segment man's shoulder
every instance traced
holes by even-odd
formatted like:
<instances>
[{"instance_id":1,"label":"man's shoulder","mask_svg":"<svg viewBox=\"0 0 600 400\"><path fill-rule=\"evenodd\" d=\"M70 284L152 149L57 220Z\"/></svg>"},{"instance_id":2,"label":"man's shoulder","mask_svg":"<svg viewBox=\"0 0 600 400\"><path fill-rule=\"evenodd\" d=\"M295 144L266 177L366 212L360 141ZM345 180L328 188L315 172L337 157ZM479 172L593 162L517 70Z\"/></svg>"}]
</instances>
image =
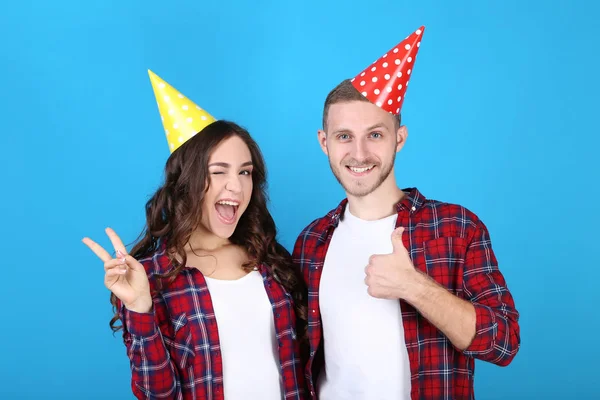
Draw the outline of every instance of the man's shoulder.
<instances>
[{"instance_id":1,"label":"man's shoulder","mask_svg":"<svg viewBox=\"0 0 600 400\"><path fill-rule=\"evenodd\" d=\"M326 213L326 214L314 219L307 224L301 231L298 236L297 241L305 241L311 238L317 238L324 234L334 221L338 217L340 213L347 201L346 199L343 199L337 206Z\"/></svg>"},{"instance_id":2,"label":"man's shoulder","mask_svg":"<svg viewBox=\"0 0 600 400\"><path fill-rule=\"evenodd\" d=\"M303 238L305 239L312 236L319 236L326 230L329 225L329 222L331 218L328 213L326 215L316 218L306 225L301 231L298 236L298 239Z\"/></svg>"},{"instance_id":3,"label":"man's shoulder","mask_svg":"<svg viewBox=\"0 0 600 400\"><path fill-rule=\"evenodd\" d=\"M470 222L477 225L480 221L479 216L472 210L461 204L452 202L448 202L436 199L428 199L424 201L423 206L425 212L434 213L440 218L458 218L465 222Z\"/></svg>"},{"instance_id":4,"label":"man's shoulder","mask_svg":"<svg viewBox=\"0 0 600 400\"><path fill-rule=\"evenodd\" d=\"M428 199L423 202L421 209L421 217L423 222L430 226L436 226L439 232L453 233L470 240L487 232L487 227L476 212L464 205L453 202L448 202L435 199Z\"/></svg>"}]
</instances>

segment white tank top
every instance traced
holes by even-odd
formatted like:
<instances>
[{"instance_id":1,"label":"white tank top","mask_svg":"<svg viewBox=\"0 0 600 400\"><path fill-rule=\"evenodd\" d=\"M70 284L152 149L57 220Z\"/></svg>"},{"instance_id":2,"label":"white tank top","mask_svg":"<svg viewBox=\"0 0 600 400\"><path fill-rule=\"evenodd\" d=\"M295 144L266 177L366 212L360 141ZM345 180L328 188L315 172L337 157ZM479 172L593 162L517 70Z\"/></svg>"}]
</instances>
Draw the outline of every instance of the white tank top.
<instances>
[{"instance_id":1,"label":"white tank top","mask_svg":"<svg viewBox=\"0 0 600 400\"><path fill-rule=\"evenodd\" d=\"M227 400L257 399L266 400L282 400L283 390L272 306L266 292L261 274L257 271L253 271L238 280L222 280L205 277L206 282L210 293L217 322L223 365L223 377L224 395Z\"/></svg>"}]
</instances>

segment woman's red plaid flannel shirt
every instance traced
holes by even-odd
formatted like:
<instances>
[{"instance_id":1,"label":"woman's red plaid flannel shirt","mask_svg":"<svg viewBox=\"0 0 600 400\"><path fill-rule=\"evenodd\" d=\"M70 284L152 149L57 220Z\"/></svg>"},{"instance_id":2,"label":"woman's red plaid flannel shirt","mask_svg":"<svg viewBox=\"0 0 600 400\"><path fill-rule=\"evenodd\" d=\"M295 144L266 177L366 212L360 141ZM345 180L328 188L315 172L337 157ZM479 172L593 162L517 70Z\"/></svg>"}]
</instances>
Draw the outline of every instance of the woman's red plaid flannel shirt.
<instances>
[{"instance_id":1,"label":"woman's red plaid flannel shirt","mask_svg":"<svg viewBox=\"0 0 600 400\"><path fill-rule=\"evenodd\" d=\"M174 282L153 299L154 307L151 313L135 313L121 306L121 315L124 328L123 337L132 370L131 384L134 395L139 399L177 399L224 400L223 387L223 369L217 324L209 292L203 276L196 268L185 268L177 276ZM301 400L305 398L303 366L301 365L295 327L296 318L291 296L273 279L266 266L260 265L258 269L262 276L266 292L272 304L281 374L284 390L284 399ZM152 257L141 261L145 268L153 291L155 287L155 274L168 272L171 265L163 249Z\"/></svg>"}]
</instances>

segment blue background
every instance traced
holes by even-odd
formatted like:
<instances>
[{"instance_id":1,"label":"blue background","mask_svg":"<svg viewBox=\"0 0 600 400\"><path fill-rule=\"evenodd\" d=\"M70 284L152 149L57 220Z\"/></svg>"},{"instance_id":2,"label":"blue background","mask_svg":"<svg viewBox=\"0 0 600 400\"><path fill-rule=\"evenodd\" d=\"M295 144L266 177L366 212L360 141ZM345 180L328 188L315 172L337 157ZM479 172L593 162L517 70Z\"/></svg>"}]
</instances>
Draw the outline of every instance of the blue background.
<instances>
[{"instance_id":1,"label":"blue background","mask_svg":"<svg viewBox=\"0 0 600 400\"><path fill-rule=\"evenodd\" d=\"M522 350L507 369L477 362L475 392L478 399L599 399L598 374L598 223L598 72L599 6L589 1L359 1L99 1L10 1L4 2L0 14L0 113L3 229L0 233L3 309L0 343L0 399L130 399L129 364L119 335L113 337L107 324L111 315L101 262L79 240L88 235L109 247L103 228L111 225L128 243L134 240L144 224L143 204L159 183L169 153L147 71L148 67L218 118L234 119L249 129L263 149L269 168L271 206L283 243L290 249L297 234L307 223L336 205L343 195L316 140L326 93L343 78L350 78L422 24L427 26L402 112L410 136L397 161L397 176L400 186L416 186L428 197L462 204L477 213L489 227L497 256L521 312Z\"/></svg>"}]
</instances>

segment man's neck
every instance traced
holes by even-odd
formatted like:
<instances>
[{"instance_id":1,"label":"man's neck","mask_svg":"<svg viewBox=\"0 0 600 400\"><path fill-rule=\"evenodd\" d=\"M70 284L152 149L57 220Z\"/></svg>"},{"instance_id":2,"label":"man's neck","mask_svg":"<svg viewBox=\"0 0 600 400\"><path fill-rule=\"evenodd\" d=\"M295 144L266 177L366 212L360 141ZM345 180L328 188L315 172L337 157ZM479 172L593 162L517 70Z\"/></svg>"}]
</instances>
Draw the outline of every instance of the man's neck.
<instances>
[{"instance_id":1,"label":"man's neck","mask_svg":"<svg viewBox=\"0 0 600 400\"><path fill-rule=\"evenodd\" d=\"M390 182L383 182L376 190L365 196L359 197L348 195L348 206L351 213L358 218L366 220L376 220L381 219L396 213L396 205L405 195L403 191L396 185L395 180L390 180Z\"/></svg>"}]
</instances>

